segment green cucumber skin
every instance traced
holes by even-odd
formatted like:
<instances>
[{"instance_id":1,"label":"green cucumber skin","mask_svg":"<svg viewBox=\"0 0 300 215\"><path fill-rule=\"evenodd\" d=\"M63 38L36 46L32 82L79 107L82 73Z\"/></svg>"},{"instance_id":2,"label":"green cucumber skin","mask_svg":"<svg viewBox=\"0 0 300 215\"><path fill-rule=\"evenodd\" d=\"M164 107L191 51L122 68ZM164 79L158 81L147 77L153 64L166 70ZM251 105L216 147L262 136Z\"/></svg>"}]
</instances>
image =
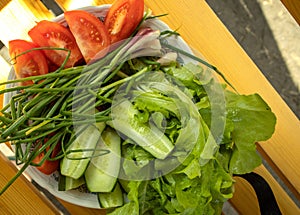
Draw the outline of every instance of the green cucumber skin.
<instances>
[{"instance_id":1,"label":"green cucumber skin","mask_svg":"<svg viewBox=\"0 0 300 215\"><path fill-rule=\"evenodd\" d=\"M84 177L80 177L79 179L74 179L70 177L61 175L59 179L58 190L61 191L65 191L75 189L84 184L85 184L85 180Z\"/></svg>"},{"instance_id":2,"label":"green cucumber skin","mask_svg":"<svg viewBox=\"0 0 300 215\"><path fill-rule=\"evenodd\" d=\"M174 146L170 140L158 128L154 127L150 127L147 125L135 122L135 116L138 112L134 107L130 101L125 100L114 106L114 112L117 113L113 115L113 121L108 121L107 124L113 127L120 132L124 134L134 141L144 149L150 153L155 157L159 159L165 159L171 152L174 148Z\"/></svg>"},{"instance_id":3,"label":"green cucumber skin","mask_svg":"<svg viewBox=\"0 0 300 215\"><path fill-rule=\"evenodd\" d=\"M87 168L84 175L85 175L86 184L89 191L92 192L111 192L113 189L117 180L117 178L106 174L102 171L96 167L91 163L90 163Z\"/></svg>"},{"instance_id":4,"label":"green cucumber skin","mask_svg":"<svg viewBox=\"0 0 300 215\"><path fill-rule=\"evenodd\" d=\"M104 127L103 126L95 125L89 125L76 139L68 148L67 151L69 150L88 149L95 149L97 143L101 135L102 131L98 129L104 129ZM61 162L61 174L72 178L77 179L81 177L84 173L87 167L90 160L90 158L81 159L77 160L68 159L68 157L64 157ZM83 151L85 152L80 152L72 153L68 155L71 158L76 158L89 157L93 155L93 151Z\"/></svg>"},{"instance_id":5,"label":"green cucumber skin","mask_svg":"<svg viewBox=\"0 0 300 215\"><path fill-rule=\"evenodd\" d=\"M121 206L124 204L123 193L120 185L118 184L120 183L116 183L116 184L112 192L106 193L98 193L98 200L102 208L112 208Z\"/></svg>"},{"instance_id":6,"label":"green cucumber skin","mask_svg":"<svg viewBox=\"0 0 300 215\"><path fill-rule=\"evenodd\" d=\"M100 156L93 157L87 167L84 174L88 190L92 192L111 192L113 189L116 183L120 168L121 156L121 140L117 133L113 129L108 128L102 132L102 136L99 140L96 148L99 149L109 150L110 153Z\"/></svg>"}]
</instances>

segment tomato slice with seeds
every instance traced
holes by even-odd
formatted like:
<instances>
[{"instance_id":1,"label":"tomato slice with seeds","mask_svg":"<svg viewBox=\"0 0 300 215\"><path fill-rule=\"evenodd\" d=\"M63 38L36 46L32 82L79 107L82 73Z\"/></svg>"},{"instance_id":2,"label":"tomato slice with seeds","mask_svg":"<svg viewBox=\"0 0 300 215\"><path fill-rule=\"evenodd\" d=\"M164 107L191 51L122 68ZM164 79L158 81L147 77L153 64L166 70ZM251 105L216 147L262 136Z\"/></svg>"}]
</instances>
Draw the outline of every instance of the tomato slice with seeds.
<instances>
[{"instance_id":1,"label":"tomato slice with seeds","mask_svg":"<svg viewBox=\"0 0 300 215\"><path fill-rule=\"evenodd\" d=\"M97 17L90 13L85 11L79 10L74 10L72 11L68 11L64 13L65 18L71 31L75 38L81 52L87 64L92 59L97 55L97 59L103 56L107 53L107 48L110 44L110 42L107 29L102 22Z\"/></svg>"},{"instance_id":2,"label":"tomato slice with seeds","mask_svg":"<svg viewBox=\"0 0 300 215\"><path fill-rule=\"evenodd\" d=\"M17 78L25 78L27 77L40 75L49 73L48 72L48 67L46 58L41 50L32 50L33 49L38 47L37 45L31 42L25 40L17 39L9 41L9 53L10 57L12 60L15 73ZM23 85L30 85L34 83L31 81L25 81L20 84ZM30 51L25 54L20 54L26 51Z\"/></svg>"},{"instance_id":3,"label":"tomato slice with seeds","mask_svg":"<svg viewBox=\"0 0 300 215\"><path fill-rule=\"evenodd\" d=\"M42 47L53 47L64 48L70 50L71 52L70 56L64 68L72 67L78 63L82 59L82 55L77 45L74 37L69 29L61 24L45 20L36 23L38 24L31 29L30 29L28 33L32 40L37 44ZM66 58L67 58L68 52L63 50L43 50L47 58L55 64L61 66Z\"/></svg>"},{"instance_id":4,"label":"tomato slice with seeds","mask_svg":"<svg viewBox=\"0 0 300 215\"><path fill-rule=\"evenodd\" d=\"M138 25L143 18L144 8L144 0L116 0L112 5L109 10L105 18L104 23L108 30L110 36L111 44L127 38L131 35Z\"/></svg>"}]
</instances>

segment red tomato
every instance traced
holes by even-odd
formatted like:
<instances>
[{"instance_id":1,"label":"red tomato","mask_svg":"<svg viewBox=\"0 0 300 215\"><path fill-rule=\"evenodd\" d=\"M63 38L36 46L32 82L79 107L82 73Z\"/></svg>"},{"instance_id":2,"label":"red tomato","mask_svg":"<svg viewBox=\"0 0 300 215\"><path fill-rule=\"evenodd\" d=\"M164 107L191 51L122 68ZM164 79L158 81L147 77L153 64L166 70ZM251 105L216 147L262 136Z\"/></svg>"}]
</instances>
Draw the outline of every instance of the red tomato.
<instances>
[{"instance_id":1,"label":"red tomato","mask_svg":"<svg viewBox=\"0 0 300 215\"><path fill-rule=\"evenodd\" d=\"M68 11L64 13L65 18L71 31L75 38L81 52L87 64L97 53L97 58L104 56L107 52L107 48L110 44L110 42L107 29L101 21L97 17L90 13L85 11L78 10Z\"/></svg>"},{"instance_id":2,"label":"red tomato","mask_svg":"<svg viewBox=\"0 0 300 215\"><path fill-rule=\"evenodd\" d=\"M13 63L15 73L17 78L27 78L25 77L40 75L49 73L48 72L48 67L46 59L42 51L37 50L31 51L25 54L18 56L17 55L21 54L21 53L38 47L37 45L31 42L23 40L18 39L16 40L9 41L9 53L12 60L14 64ZM30 85L34 83L31 81L25 81L20 84L25 85Z\"/></svg>"},{"instance_id":3,"label":"red tomato","mask_svg":"<svg viewBox=\"0 0 300 215\"><path fill-rule=\"evenodd\" d=\"M32 28L28 33L32 40L40 46L43 47L53 47L64 48L70 50L71 54L65 66L65 68L71 67L75 65L82 59L82 55L77 45L74 37L68 28L58 23L53 22L44 20L37 23L37 25ZM47 58L52 61L55 65L61 66L67 56L68 52L63 50L43 50Z\"/></svg>"},{"instance_id":4,"label":"red tomato","mask_svg":"<svg viewBox=\"0 0 300 215\"><path fill-rule=\"evenodd\" d=\"M40 166L36 166L37 169L43 173L47 175L49 175L51 174L57 170L59 166L60 160L56 160L52 161L49 160L45 160L43 164ZM34 159L33 159L32 163L37 164L39 164L44 157L44 153L42 152ZM52 158L54 158L59 153L60 149L60 147L58 143L52 152L51 157ZM46 151L49 150L49 147L48 147Z\"/></svg>"},{"instance_id":5,"label":"red tomato","mask_svg":"<svg viewBox=\"0 0 300 215\"><path fill-rule=\"evenodd\" d=\"M144 11L144 0L116 0L112 5L107 14L104 23L108 30L111 40L111 44L116 42L127 38L131 35L138 25L142 19Z\"/></svg>"}]
</instances>

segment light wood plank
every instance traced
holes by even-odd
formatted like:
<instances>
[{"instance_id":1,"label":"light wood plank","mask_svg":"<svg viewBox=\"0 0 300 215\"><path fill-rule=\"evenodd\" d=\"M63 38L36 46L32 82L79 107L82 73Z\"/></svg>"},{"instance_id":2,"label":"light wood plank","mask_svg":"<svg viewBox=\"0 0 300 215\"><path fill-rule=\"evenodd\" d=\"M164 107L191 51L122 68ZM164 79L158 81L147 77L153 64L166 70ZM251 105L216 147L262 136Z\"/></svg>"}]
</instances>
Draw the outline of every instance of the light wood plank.
<instances>
[{"instance_id":1,"label":"light wood plank","mask_svg":"<svg viewBox=\"0 0 300 215\"><path fill-rule=\"evenodd\" d=\"M70 10L75 9L86 6L96 6L104 4L109 4L113 2L114 1L97 0L90 0L82 1L64 0L56 0L56 2L60 5L63 10Z\"/></svg>"},{"instance_id":2,"label":"light wood plank","mask_svg":"<svg viewBox=\"0 0 300 215\"><path fill-rule=\"evenodd\" d=\"M169 15L161 18L174 29L179 28L179 32L187 42L192 47L199 51L208 61L219 68L236 88L241 94L259 93L270 106L277 117L277 121L276 130L272 138L268 141L259 143L262 148L284 174L291 182L296 190L300 192L300 173L298 163L300 163L300 122L259 70L241 47L204 1L173 0L171 5L168 1L150 0L145 1L149 6L150 4L155 14L169 13Z\"/></svg>"},{"instance_id":3,"label":"light wood plank","mask_svg":"<svg viewBox=\"0 0 300 215\"><path fill-rule=\"evenodd\" d=\"M234 197L230 201L233 206L237 209L240 214L247 215L260 215L259 207L257 199L254 190L251 186L247 181L243 179L238 177L233 177L236 181ZM287 194L283 188L277 183L273 177L263 165L259 166L254 172L255 172L264 177L264 179L268 181L272 190L273 190L276 200L283 215L284 214L300 214L300 210L291 198Z\"/></svg>"},{"instance_id":4,"label":"light wood plank","mask_svg":"<svg viewBox=\"0 0 300 215\"><path fill-rule=\"evenodd\" d=\"M52 203L35 188L22 174L16 181L5 193L0 196L0 202L1 214L59 214L59 212ZM16 173L16 167L3 155L0 150L0 167L1 171L0 178L0 188L3 188L6 184Z\"/></svg>"},{"instance_id":5,"label":"light wood plank","mask_svg":"<svg viewBox=\"0 0 300 215\"><path fill-rule=\"evenodd\" d=\"M162 18L171 28L175 29L179 28L179 32L186 41L194 48L201 52L207 60L219 68L234 85L240 93L259 93L265 99L277 116L278 121L275 134L269 141L259 143L264 154L268 155L282 174L298 194L300 190L300 173L298 165L300 158L300 146L298 143L300 139L300 123L296 117L275 91L252 61L243 50L205 2L206 1L186 0L174 0L170 1L158 0L145 0L146 4L152 9L155 14L161 14L168 13L169 15ZM292 208L290 202L282 190L265 169L259 173L264 176L275 190L276 195L283 198L280 204L281 208ZM237 199L236 204L240 211L243 207L253 214L252 208L244 202L253 202L256 198L248 194L246 186L242 184L241 186L237 185L237 189L244 194L245 201ZM78 206L74 206L67 203L63 203L69 210L75 212ZM96 4L111 3L114 1L106 0L99 0ZM85 214L94 214L93 210ZM242 191L245 187L245 192Z\"/></svg>"},{"instance_id":6,"label":"light wood plank","mask_svg":"<svg viewBox=\"0 0 300 215\"><path fill-rule=\"evenodd\" d=\"M300 25L300 1L298 0L281 0L282 4L283 3L290 13L292 15L299 25Z\"/></svg>"},{"instance_id":7,"label":"light wood plank","mask_svg":"<svg viewBox=\"0 0 300 215\"><path fill-rule=\"evenodd\" d=\"M11 0L1 0L0 3L0 11L8 4Z\"/></svg>"},{"instance_id":8,"label":"light wood plank","mask_svg":"<svg viewBox=\"0 0 300 215\"><path fill-rule=\"evenodd\" d=\"M213 12L204 1L189 1L185 0L179 1L173 1L174 4L170 4L166 1L146 1L146 3L151 6L155 14L169 13L169 15L161 18L174 29L179 28L179 32L186 41L194 48L201 52L207 60L220 69L241 94L259 93L271 107L277 117L277 123L276 130L272 138L268 141L259 143L262 149L270 158L291 184L298 194L300 190L300 170L298 164L300 161L300 123L296 117L284 102L252 61L221 22L213 13ZM237 205L240 207L247 206L246 202L253 202L253 198L245 194L247 201L241 201L237 199ZM285 196L283 190L278 190L279 196ZM273 180L271 180L272 187L278 188ZM261 173L264 177L268 175L267 171ZM286 204L283 200L280 204Z\"/></svg>"}]
</instances>

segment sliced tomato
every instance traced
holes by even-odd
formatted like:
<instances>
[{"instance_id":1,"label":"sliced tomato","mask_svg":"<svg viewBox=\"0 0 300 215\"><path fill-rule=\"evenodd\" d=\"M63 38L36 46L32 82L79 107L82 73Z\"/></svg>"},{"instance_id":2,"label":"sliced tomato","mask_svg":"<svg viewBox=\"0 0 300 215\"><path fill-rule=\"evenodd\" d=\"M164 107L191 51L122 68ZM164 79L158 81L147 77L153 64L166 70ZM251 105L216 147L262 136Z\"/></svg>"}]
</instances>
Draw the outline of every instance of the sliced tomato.
<instances>
[{"instance_id":1,"label":"sliced tomato","mask_svg":"<svg viewBox=\"0 0 300 215\"><path fill-rule=\"evenodd\" d=\"M68 11L64 13L65 18L71 31L75 38L81 52L87 64L92 59L97 55L99 58L103 56L107 53L107 48L110 44L110 42L107 29L102 22L97 17L90 13L85 11L79 10L74 10L72 11Z\"/></svg>"},{"instance_id":2,"label":"sliced tomato","mask_svg":"<svg viewBox=\"0 0 300 215\"><path fill-rule=\"evenodd\" d=\"M40 46L43 47L53 47L64 48L70 50L71 54L64 68L72 67L82 59L82 55L77 45L74 37L69 29L61 24L45 20L36 23L38 24L32 28L28 33L32 40ZM47 58L55 64L61 66L65 59L67 58L68 52L63 50L43 50Z\"/></svg>"},{"instance_id":3,"label":"sliced tomato","mask_svg":"<svg viewBox=\"0 0 300 215\"><path fill-rule=\"evenodd\" d=\"M37 45L31 42L24 40L18 39L16 40L9 41L9 51L10 57L12 60L15 73L17 78L25 78L27 77L40 75L49 73L48 72L48 67L46 58L41 50L31 50L33 49L38 47ZM31 81L25 81L20 84L25 85L30 85L34 83ZM20 54L26 51L29 51L25 54Z\"/></svg>"},{"instance_id":4,"label":"sliced tomato","mask_svg":"<svg viewBox=\"0 0 300 215\"><path fill-rule=\"evenodd\" d=\"M108 30L110 37L112 43L128 38L133 32L141 21L143 17L144 9L144 0L116 0L112 5L109 10L105 18L104 23Z\"/></svg>"},{"instance_id":5,"label":"sliced tomato","mask_svg":"<svg viewBox=\"0 0 300 215\"><path fill-rule=\"evenodd\" d=\"M60 161L61 160L45 160L42 165L38 166L36 166L37 169L43 173L47 175L49 175L58 170L59 165ZM33 159L32 163L33 163L37 165L40 163L43 158L44 158L45 154L44 152L43 152L38 155L38 156ZM60 146L61 145L57 144L52 152L50 157L53 158L55 158L59 152L60 150ZM49 149L49 147L48 147L46 151L50 150ZM46 138L44 142L48 141L47 140Z\"/></svg>"}]
</instances>

